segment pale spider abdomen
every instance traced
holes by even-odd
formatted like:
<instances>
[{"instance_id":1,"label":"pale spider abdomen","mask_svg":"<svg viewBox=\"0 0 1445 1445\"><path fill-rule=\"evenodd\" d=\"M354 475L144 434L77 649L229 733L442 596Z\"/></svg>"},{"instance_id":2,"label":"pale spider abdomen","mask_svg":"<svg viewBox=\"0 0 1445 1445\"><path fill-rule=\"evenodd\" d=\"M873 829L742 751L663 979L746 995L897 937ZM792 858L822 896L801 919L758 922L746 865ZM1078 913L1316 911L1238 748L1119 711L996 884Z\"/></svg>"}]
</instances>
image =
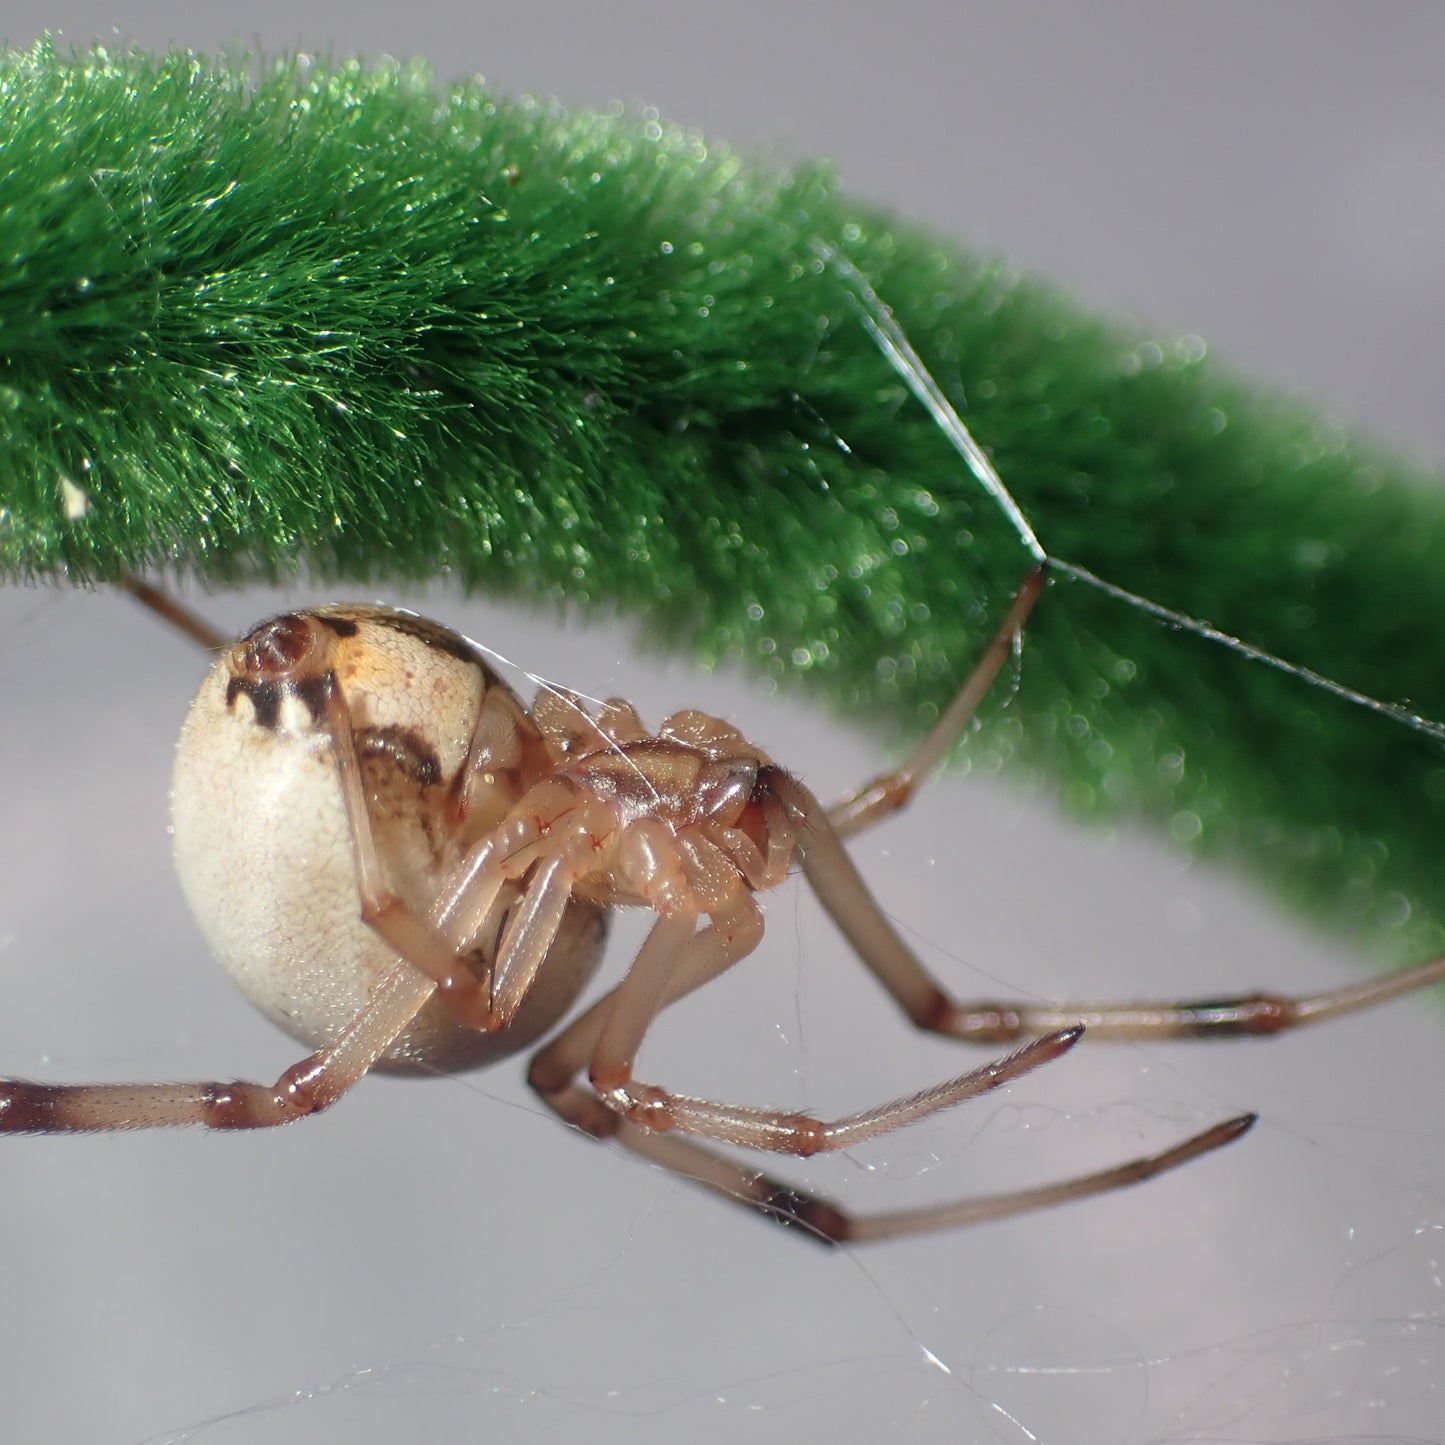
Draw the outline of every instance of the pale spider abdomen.
<instances>
[{"instance_id":1,"label":"pale spider abdomen","mask_svg":"<svg viewBox=\"0 0 1445 1445\"><path fill-rule=\"evenodd\" d=\"M467 765L483 697L503 684L459 635L406 613L366 607L334 607L265 622L218 659L197 694L180 736L173 777L172 811L175 859L183 890L209 946L249 1000L294 1037L313 1047L329 1042L364 1006L398 955L362 917L350 828L325 718L325 679L329 673L352 721L369 810L388 882L402 899L424 917L473 839L503 816L528 785L523 755L475 778L466 819L457 817L458 771ZM526 1045L565 1012L596 965L603 934L601 911L579 900L571 906L527 1004L509 1028L491 1036L461 1024L439 998L430 1002L383 1056L390 1066L451 1070L482 1065ZM477 940L488 961L497 940Z\"/></svg>"}]
</instances>

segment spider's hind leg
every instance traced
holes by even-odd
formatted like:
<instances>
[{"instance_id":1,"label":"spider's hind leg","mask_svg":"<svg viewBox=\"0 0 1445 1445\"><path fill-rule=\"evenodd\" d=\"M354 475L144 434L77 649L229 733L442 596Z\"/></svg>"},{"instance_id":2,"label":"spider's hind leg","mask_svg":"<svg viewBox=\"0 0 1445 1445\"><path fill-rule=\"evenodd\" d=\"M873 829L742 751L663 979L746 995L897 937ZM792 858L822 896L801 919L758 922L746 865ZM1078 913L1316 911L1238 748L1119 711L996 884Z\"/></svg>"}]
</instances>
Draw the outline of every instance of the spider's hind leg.
<instances>
[{"instance_id":1,"label":"spider's hind leg","mask_svg":"<svg viewBox=\"0 0 1445 1445\"><path fill-rule=\"evenodd\" d=\"M118 585L132 596L137 602L166 623L209 651L220 651L230 646L234 639L218 630L204 618L186 606L164 589L132 573L126 572L119 576Z\"/></svg>"},{"instance_id":2,"label":"spider's hind leg","mask_svg":"<svg viewBox=\"0 0 1445 1445\"><path fill-rule=\"evenodd\" d=\"M287 1124L328 1107L359 1081L397 1038L434 993L436 985L405 962L397 962L360 1013L327 1045L287 1070L271 1087L243 1081L151 1084L66 1085L0 1080L0 1132L43 1133L116 1130L198 1124L217 1129L252 1129Z\"/></svg>"}]
</instances>

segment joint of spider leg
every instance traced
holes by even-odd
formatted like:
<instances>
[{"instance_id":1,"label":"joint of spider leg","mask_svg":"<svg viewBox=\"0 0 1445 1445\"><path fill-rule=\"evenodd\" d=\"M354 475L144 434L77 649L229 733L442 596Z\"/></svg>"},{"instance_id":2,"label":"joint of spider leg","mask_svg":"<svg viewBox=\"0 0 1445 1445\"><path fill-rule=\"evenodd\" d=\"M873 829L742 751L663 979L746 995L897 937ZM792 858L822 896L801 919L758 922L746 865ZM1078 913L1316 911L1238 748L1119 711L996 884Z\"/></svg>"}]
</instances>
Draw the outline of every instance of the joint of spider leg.
<instances>
[{"instance_id":1,"label":"joint of spider leg","mask_svg":"<svg viewBox=\"0 0 1445 1445\"><path fill-rule=\"evenodd\" d=\"M776 1224L799 1234L826 1248L836 1248L846 1242L852 1233L851 1221L834 1205L807 1192L798 1190L767 1175L759 1175L754 1183L761 1196L751 1201L759 1213Z\"/></svg>"},{"instance_id":2,"label":"joint of spider leg","mask_svg":"<svg viewBox=\"0 0 1445 1445\"><path fill-rule=\"evenodd\" d=\"M551 1099L561 1095L572 1083L574 1075L572 1070L558 1063L552 1051L544 1049L534 1054L527 1067L527 1085L543 1099Z\"/></svg>"},{"instance_id":3,"label":"joint of spider leg","mask_svg":"<svg viewBox=\"0 0 1445 1445\"><path fill-rule=\"evenodd\" d=\"M364 896L361 900L360 909L362 920L367 924L374 927L385 922L386 918L402 906L400 898L389 888L382 886L373 896Z\"/></svg>"},{"instance_id":4,"label":"joint of spider leg","mask_svg":"<svg viewBox=\"0 0 1445 1445\"><path fill-rule=\"evenodd\" d=\"M749 802L764 807L770 799L781 803L784 811L790 820L797 822L803 819L805 810L792 798L793 782L792 775L785 769L774 763L767 763L758 768Z\"/></svg>"},{"instance_id":5,"label":"joint of spider leg","mask_svg":"<svg viewBox=\"0 0 1445 1445\"><path fill-rule=\"evenodd\" d=\"M279 1092L244 1083L202 1085L199 1098L201 1121L208 1127L219 1130L236 1130L253 1128L265 1123L275 1122L273 1116L277 1111L290 1112ZM305 1117L297 1112L292 1118Z\"/></svg>"},{"instance_id":6,"label":"joint of spider leg","mask_svg":"<svg viewBox=\"0 0 1445 1445\"><path fill-rule=\"evenodd\" d=\"M831 1148L828 1126L812 1116L800 1114L783 1115L779 1121L780 1132L787 1138L786 1152L800 1158L810 1158Z\"/></svg>"},{"instance_id":7,"label":"joint of spider leg","mask_svg":"<svg viewBox=\"0 0 1445 1445\"><path fill-rule=\"evenodd\" d=\"M941 990L936 990L913 1020L921 1030L960 1038L983 1045L1000 1045L1016 1043L1028 1035L1020 1010L1005 1003L984 1002L963 1010Z\"/></svg>"},{"instance_id":8,"label":"joint of spider leg","mask_svg":"<svg viewBox=\"0 0 1445 1445\"><path fill-rule=\"evenodd\" d=\"M1300 1020L1300 1011L1291 1000L1265 994L1256 994L1240 998L1191 1001L1179 1007L1181 1019L1174 1036L1184 1039L1217 1039L1272 1035L1290 1027Z\"/></svg>"},{"instance_id":9,"label":"joint of spider leg","mask_svg":"<svg viewBox=\"0 0 1445 1445\"><path fill-rule=\"evenodd\" d=\"M579 1090L579 1098L569 1102L564 1108L554 1104L566 1123L597 1142L605 1142L616 1138L624 1125L625 1118L595 1095Z\"/></svg>"},{"instance_id":10,"label":"joint of spider leg","mask_svg":"<svg viewBox=\"0 0 1445 1445\"><path fill-rule=\"evenodd\" d=\"M59 1093L57 1087L8 1080L0 1088L0 1131L19 1133L49 1132L56 1127L58 1116L55 1106Z\"/></svg>"},{"instance_id":11,"label":"joint of spider leg","mask_svg":"<svg viewBox=\"0 0 1445 1445\"><path fill-rule=\"evenodd\" d=\"M620 835L619 869L639 894L661 918L692 911L692 893L675 841L676 834L671 826L657 819L644 818L622 828Z\"/></svg>"},{"instance_id":12,"label":"joint of spider leg","mask_svg":"<svg viewBox=\"0 0 1445 1445\"><path fill-rule=\"evenodd\" d=\"M498 1011L493 986L492 974L489 970L485 983L467 972L451 973L439 981L438 988L461 1023L482 1033L490 1034L502 1031L509 1021L508 1016Z\"/></svg>"},{"instance_id":13,"label":"joint of spider leg","mask_svg":"<svg viewBox=\"0 0 1445 1445\"><path fill-rule=\"evenodd\" d=\"M323 1097L318 1087L324 1082L325 1068L314 1054L285 1071L278 1082L276 1096L300 1117L322 1110L331 1100Z\"/></svg>"},{"instance_id":14,"label":"joint of spider leg","mask_svg":"<svg viewBox=\"0 0 1445 1445\"><path fill-rule=\"evenodd\" d=\"M613 1111L630 1122L651 1132L660 1133L672 1131L678 1122L665 1092L653 1086L616 1079L612 1070L604 1074L594 1069L589 1076L599 1098Z\"/></svg>"},{"instance_id":15,"label":"joint of spider leg","mask_svg":"<svg viewBox=\"0 0 1445 1445\"><path fill-rule=\"evenodd\" d=\"M271 1089L251 1083L213 1083L202 1086L200 1093L201 1120L209 1127L222 1130L243 1129L295 1122L326 1109L335 1099L324 1087L325 1067L319 1055L311 1055L289 1068Z\"/></svg>"}]
</instances>

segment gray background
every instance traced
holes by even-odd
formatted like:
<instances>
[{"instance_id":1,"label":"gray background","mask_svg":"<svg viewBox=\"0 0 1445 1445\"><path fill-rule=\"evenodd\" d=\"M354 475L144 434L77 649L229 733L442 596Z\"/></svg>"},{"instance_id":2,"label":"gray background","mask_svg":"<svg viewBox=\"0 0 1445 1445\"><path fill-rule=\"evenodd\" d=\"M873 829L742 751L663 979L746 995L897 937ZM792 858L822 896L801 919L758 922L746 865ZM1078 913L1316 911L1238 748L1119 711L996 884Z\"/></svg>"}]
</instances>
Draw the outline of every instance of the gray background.
<instances>
[{"instance_id":1,"label":"gray background","mask_svg":"<svg viewBox=\"0 0 1445 1445\"><path fill-rule=\"evenodd\" d=\"M0 1413L7 1439L64 1441L359 1442L405 1439L1131 1441L1445 1438L1442 1246L1445 1242L1444 1060L1439 1010L1417 1003L1272 1044L1085 1049L1009 1094L796 1174L862 1208L886 1208L1051 1178L1135 1154L1245 1106L1265 1112L1256 1134L1226 1154L1116 1198L975 1231L827 1256L648 1168L571 1138L530 1101L515 1065L459 1081L368 1083L326 1119L272 1135L6 1140L0 1201ZM1424 6L624 6L258 3L222 14L157 3L107 7L10 1L0 31L25 44L43 29L209 48L231 38L331 52L425 53L441 68L587 105L636 100L731 140L836 157L852 186L1076 285L1094 303L1207 336L1232 361L1316 395L1407 449L1445 459L1438 390L1445 354L1445 95L1438 82L1445 18ZM207 963L169 870L165 832L168 753L200 666L188 648L112 595L0 592L0 761L10 781L0 853L0 1068L55 1079L273 1076L296 1056ZM950 779L859 851L867 877L926 958L961 990L1066 996L1329 983L1359 976L1361 961L1281 916L1233 879L1185 867L1152 839L1076 833L1049 806L978 779ZM758 963L671 1015L646 1056L647 1074L697 1092L846 1111L955 1072L957 1050L910 1036L803 899L790 890L769 902L769 937ZM639 660L633 629L461 601L438 591L422 604L536 671L595 694L626 693L652 718L684 702L724 711L828 795L875 769L879 743L735 678ZM227 596L206 602L216 620L240 629L273 599Z\"/></svg>"}]
</instances>

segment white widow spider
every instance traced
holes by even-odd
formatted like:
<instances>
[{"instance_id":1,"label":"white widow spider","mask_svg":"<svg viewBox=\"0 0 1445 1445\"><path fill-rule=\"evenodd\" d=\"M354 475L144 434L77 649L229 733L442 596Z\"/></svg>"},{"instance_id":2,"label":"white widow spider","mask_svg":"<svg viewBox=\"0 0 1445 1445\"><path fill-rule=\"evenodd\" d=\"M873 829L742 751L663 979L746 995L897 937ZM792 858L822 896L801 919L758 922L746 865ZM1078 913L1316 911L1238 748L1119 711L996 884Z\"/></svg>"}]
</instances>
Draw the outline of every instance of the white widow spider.
<instances>
[{"instance_id":1,"label":"white widow spider","mask_svg":"<svg viewBox=\"0 0 1445 1445\"><path fill-rule=\"evenodd\" d=\"M675 713L651 734L628 703L614 699L590 714L577 696L544 688L528 711L466 638L406 611L339 605L275 616L232 645L165 595L135 579L126 584L147 605L219 654L190 709L176 753L173 800L175 857L184 891L210 946L249 999L313 1052L269 1087L245 1082L76 1086L0 1081L0 1130L22 1132L109 1130L195 1123L228 1130L284 1124L328 1107L371 1069L449 1071L482 1065L526 1046L561 1020L598 964L610 907L632 903L657 917L622 983L562 1029L532 1057L528 1082L558 1116L828 1243L873 1239L982 1221L1108 1191L1175 1167L1240 1137L1256 1116L1232 1117L1156 1155L1048 1186L933 1207L862 1216L788 1187L710 1147L716 1143L800 1156L846 1148L998 1087L1068 1052L1084 1034L1121 1040L1268 1034L1369 1006L1445 977L1445 958L1368 983L1302 999L1260 995L1191 1002L1035 1006L951 1000L902 940L870 894L842 842L903 807L960 736L1015 644L1046 579L1043 566L1030 573L960 693L903 767L865 784L832 810L725 722L694 710ZM859 958L917 1027L976 1043L1031 1040L1011 1054L933 1088L835 1121L684 1096L633 1078L635 1053L660 1010L717 977L756 948L765 926L755 894L777 887L796 865Z\"/></svg>"}]
</instances>

